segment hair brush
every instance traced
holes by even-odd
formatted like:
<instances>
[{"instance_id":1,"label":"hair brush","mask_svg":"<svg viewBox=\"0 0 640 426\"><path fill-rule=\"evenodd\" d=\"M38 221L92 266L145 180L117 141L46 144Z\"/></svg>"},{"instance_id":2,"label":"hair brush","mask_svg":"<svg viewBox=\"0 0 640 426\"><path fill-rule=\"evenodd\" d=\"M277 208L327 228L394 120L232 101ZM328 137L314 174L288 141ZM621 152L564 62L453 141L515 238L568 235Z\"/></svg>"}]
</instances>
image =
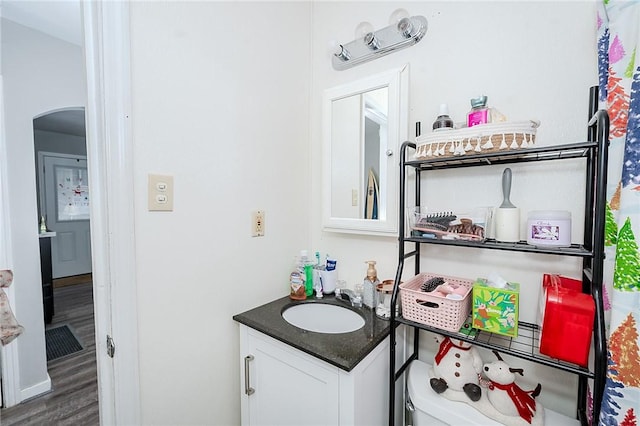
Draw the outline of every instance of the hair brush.
<instances>
[{"instance_id":1,"label":"hair brush","mask_svg":"<svg viewBox=\"0 0 640 426\"><path fill-rule=\"evenodd\" d=\"M430 292L434 291L437 287L445 283L445 281L443 277L434 277L425 281L421 286L421 290L424 292Z\"/></svg>"}]
</instances>

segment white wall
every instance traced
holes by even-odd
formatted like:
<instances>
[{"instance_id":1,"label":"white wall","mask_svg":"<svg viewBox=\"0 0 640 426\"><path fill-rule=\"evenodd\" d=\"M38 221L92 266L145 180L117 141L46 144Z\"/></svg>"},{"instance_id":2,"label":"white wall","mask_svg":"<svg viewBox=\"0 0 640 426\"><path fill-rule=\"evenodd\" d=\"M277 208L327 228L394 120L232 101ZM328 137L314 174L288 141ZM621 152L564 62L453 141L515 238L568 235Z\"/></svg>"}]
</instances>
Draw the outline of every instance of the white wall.
<instances>
[{"instance_id":1,"label":"white wall","mask_svg":"<svg viewBox=\"0 0 640 426\"><path fill-rule=\"evenodd\" d=\"M586 140L588 87L597 84L595 2L457 2L314 2L311 114L311 158L321 158L321 98L325 89L406 64L410 64L410 112L408 124L413 141L415 121L421 121L423 133L429 131L441 103L448 103L453 121L464 121L471 97L486 93L491 104L513 120L537 119L541 121L537 144L548 145ZM579 260L538 255L423 246L422 271L472 278L496 271L508 279L522 283L520 310L523 321L534 322L541 272L555 272L580 277ZM537 209L572 210L574 241L582 239L584 180L581 161L569 161L559 166L543 165L513 166L514 180L511 200L520 207L525 221L527 211ZM413 15L424 15L430 24L425 38L417 45L345 71L332 70L327 45L333 40L343 43L353 40L355 27L362 21L370 21L375 28L386 26L391 12L402 6ZM363 278L366 271L365 260L376 259L380 279L391 279L395 276L397 261L397 238L355 236L321 232L320 197L313 197L311 212L312 249L330 253L338 259L339 275L352 286ZM463 210L477 206L498 206L502 199L500 182L503 166L471 170L454 170L431 175L423 186L423 203L432 209ZM568 415L574 415L576 376L512 360L523 367L531 382L543 382L542 403ZM312 188L320 188L322 183L319 162L313 162ZM404 272L405 279L413 275L413 264L409 263ZM424 359L430 360L428 352L434 345L424 345ZM432 341L426 332L422 341ZM493 355L485 354L488 361Z\"/></svg>"},{"instance_id":2,"label":"white wall","mask_svg":"<svg viewBox=\"0 0 640 426\"><path fill-rule=\"evenodd\" d=\"M233 315L287 294L287 277L293 264L293 256L308 243L312 191L309 168L309 146L310 4L302 3L131 2L132 86L136 216L136 242L142 418L143 424L239 424L240 402L238 324L231 319ZM171 174L175 180L174 212L147 212L147 173ZM266 236L251 238L251 211L264 209Z\"/></svg>"},{"instance_id":3,"label":"white wall","mask_svg":"<svg viewBox=\"0 0 640 426\"><path fill-rule=\"evenodd\" d=\"M41 151L61 153L77 155L87 155L86 140L85 136L80 136L54 132L39 130L35 130L34 134L36 157L37 159L37 152Z\"/></svg>"},{"instance_id":4,"label":"white wall","mask_svg":"<svg viewBox=\"0 0 640 426\"><path fill-rule=\"evenodd\" d=\"M445 101L456 121L465 115L470 97L485 92L491 104L513 119L541 119L538 144L550 144L585 139L587 87L596 83L595 4L576 2L435 2L193 3L135 2L131 3L133 125L135 166L136 241L142 419L145 424L239 424L239 378L238 327L232 315L286 294L286 277L298 249L321 250L338 258L341 276L352 285L365 275L364 259L377 258L380 278L392 278L396 272L397 246L396 239L322 233L320 219L321 98L323 89L408 63L411 69L410 127L418 119L426 130ZM35 172L19 164L33 164L31 118L49 109L85 103L81 95L66 87L83 78L79 69L58 76L50 65L68 54L80 59L79 49L57 43L31 55L24 43L35 42L39 35L3 22L3 53L11 207L18 319L29 329L20 342L21 372L33 384L42 378L44 350L41 309L26 316L40 290L38 263ZM421 44L340 73L331 68L327 46L329 40L352 41L356 24L367 19L377 28L386 25L390 13L399 6L429 18L429 31ZM541 269L575 274L576 263L542 256L489 253L470 249L427 250L429 271L472 277L497 269L525 286L523 316L530 321ZM429 185L428 203L443 203L436 208L460 208L469 204L498 205L500 168L485 175L466 171L446 173ZM514 167L513 201L528 211L543 188L551 205L581 214L573 205L582 196L539 185L540 180L582 186L578 165L569 165L563 171ZM571 414L574 378L546 368L533 376L543 381L543 403ZM175 176L175 205L172 213L151 213L146 210L147 173L167 173ZM250 212L255 209L266 210L266 237L250 238ZM32 67L35 60L46 60L47 67ZM59 83L42 86L50 78L59 78ZM38 72L34 84L22 81Z\"/></svg>"},{"instance_id":5,"label":"white wall","mask_svg":"<svg viewBox=\"0 0 640 426\"><path fill-rule=\"evenodd\" d=\"M36 205L36 179L34 153L33 118L49 111L71 106L85 105L83 59L80 47L58 40L3 19L2 24L2 73L4 80L4 91L7 155L7 175L12 239L14 282L12 289L15 295L14 313L26 332L11 344L18 345L22 397L29 397L37 393L48 390L48 377L46 369L46 361L38 237L38 215Z\"/></svg>"},{"instance_id":6,"label":"white wall","mask_svg":"<svg viewBox=\"0 0 640 426\"><path fill-rule=\"evenodd\" d=\"M380 277L391 278L395 274L397 247L396 239L322 233L320 219L321 97L323 89L408 63L411 68L410 126L419 119L426 129L437 114L439 103L447 102L456 121L467 112L469 98L480 93L488 94L491 104L513 119L540 119L539 145L584 139L588 86L597 83L593 3L439 3L319 2L278 4L216 3L132 3L133 112L136 180L136 248L138 263L140 366L143 423L148 424L238 423L239 402L237 325L230 319L232 315L286 294L286 276L293 255L301 248L331 253L339 259L341 275L352 285L364 276L366 259L377 258ZM351 41L356 24L367 19L377 27L386 25L389 14L400 5L429 19L430 30L419 45L340 73L331 68L327 47L329 40ZM495 270L523 283L523 318L531 321L541 270L576 274L576 262L542 256L532 257L467 250L427 250L433 271L473 277ZM499 204L499 168L484 176L464 171L440 176L426 198L450 208ZM569 164L559 172L542 168L516 168L513 199L527 212L540 190L540 179L567 181L568 186L582 186L578 165ZM549 369L535 370L527 365L527 375L544 382L543 403L571 416L575 378ZM151 172L175 175L175 211L171 214L146 212L146 174ZM570 209L580 216L581 195L553 190L545 198L553 207ZM266 237L249 237L250 210L266 209Z\"/></svg>"}]
</instances>

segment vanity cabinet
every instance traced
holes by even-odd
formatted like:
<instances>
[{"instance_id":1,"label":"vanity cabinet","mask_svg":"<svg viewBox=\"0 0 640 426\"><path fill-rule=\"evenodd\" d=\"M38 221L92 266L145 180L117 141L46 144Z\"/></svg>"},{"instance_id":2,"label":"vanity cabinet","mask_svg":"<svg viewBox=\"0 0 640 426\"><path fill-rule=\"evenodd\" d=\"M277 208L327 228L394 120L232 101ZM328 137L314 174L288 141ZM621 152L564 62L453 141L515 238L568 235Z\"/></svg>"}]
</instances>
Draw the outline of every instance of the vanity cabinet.
<instances>
[{"instance_id":1,"label":"vanity cabinet","mask_svg":"<svg viewBox=\"0 0 640 426\"><path fill-rule=\"evenodd\" d=\"M385 339L349 372L339 368L281 342L245 325L240 324L241 411L242 425L371 425L384 423L388 410L388 399L387 383L389 360L389 339Z\"/></svg>"},{"instance_id":2,"label":"vanity cabinet","mask_svg":"<svg viewBox=\"0 0 640 426\"><path fill-rule=\"evenodd\" d=\"M400 164L399 260L392 299L392 307L398 303L399 285L406 259L414 257L415 275L420 273L420 249L423 244L470 247L484 249L578 257L582 259L582 291L592 296L595 303L595 316L593 332L592 365L586 368L539 354L539 331L537 325L519 322L521 334L529 336L525 345L513 338L493 338L491 333L481 331L474 337L465 336L415 322L397 315L391 310L391 330L401 324L414 329L414 350L403 363L396 363L395 333L390 333L390 402L396 399L395 385L403 375L412 361L419 358L418 345L421 330L446 335L539 364L569 372L578 375L577 417L583 425L588 424L588 417L598 419L605 381L607 359L602 286L604 250L604 240L609 121L606 111L596 111L597 99L597 88L592 88L590 92L588 141L580 143L494 152L485 154L430 158L426 160L412 160L417 145L406 141L402 146ZM539 247L528 245L525 241L506 243L488 239L483 242L432 239L412 236L410 230L405 230L405 218L403 210L406 205L407 170L413 172L414 176L416 206L420 206L420 182L428 179L430 174L440 170L464 167L481 167L487 165L503 165L526 162L553 161L564 159L583 159L585 175L584 226L584 242L566 247ZM590 407L587 402L587 382L593 378L593 403ZM394 404L389 404L389 424L394 426ZM526 303L537 303L537 301L522 301Z\"/></svg>"}]
</instances>

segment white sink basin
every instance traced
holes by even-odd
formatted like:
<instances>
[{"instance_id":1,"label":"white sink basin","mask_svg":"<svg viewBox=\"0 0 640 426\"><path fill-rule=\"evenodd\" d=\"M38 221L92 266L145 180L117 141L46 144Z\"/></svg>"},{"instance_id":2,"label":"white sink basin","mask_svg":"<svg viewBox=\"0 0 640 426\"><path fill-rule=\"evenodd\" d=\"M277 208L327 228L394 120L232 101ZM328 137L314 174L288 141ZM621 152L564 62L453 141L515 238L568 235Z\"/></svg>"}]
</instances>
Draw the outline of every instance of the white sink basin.
<instances>
[{"instance_id":1,"label":"white sink basin","mask_svg":"<svg viewBox=\"0 0 640 426\"><path fill-rule=\"evenodd\" d=\"M302 329L314 332L334 334L351 332L359 329L364 326L365 322L362 316L355 312L345 307L321 303L302 303L304 304L294 305L283 311L282 316L288 323Z\"/></svg>"}]
</instances>

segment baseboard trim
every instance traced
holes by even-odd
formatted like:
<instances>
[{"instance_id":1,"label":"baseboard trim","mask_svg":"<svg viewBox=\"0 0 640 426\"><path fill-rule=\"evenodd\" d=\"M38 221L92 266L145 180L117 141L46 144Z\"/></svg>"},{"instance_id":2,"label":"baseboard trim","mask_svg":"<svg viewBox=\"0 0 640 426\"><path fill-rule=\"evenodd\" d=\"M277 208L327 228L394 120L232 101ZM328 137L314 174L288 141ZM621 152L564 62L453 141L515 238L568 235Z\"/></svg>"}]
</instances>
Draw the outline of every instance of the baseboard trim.
<instances>
[{"instance_id":1,"label":"baseboard trim","mask_svg":"<svg viewBox=\"0 0 640 426\"><path fill-rule=\"evenodd\" d=\"M20 397L20 402L23 402L29 399L39 396L52 390L52 385L50 377L48 373L47 374L46 380L30 387L25 389L22 389L20 393L21 399Z\"/></svg>"}]
</instances>

